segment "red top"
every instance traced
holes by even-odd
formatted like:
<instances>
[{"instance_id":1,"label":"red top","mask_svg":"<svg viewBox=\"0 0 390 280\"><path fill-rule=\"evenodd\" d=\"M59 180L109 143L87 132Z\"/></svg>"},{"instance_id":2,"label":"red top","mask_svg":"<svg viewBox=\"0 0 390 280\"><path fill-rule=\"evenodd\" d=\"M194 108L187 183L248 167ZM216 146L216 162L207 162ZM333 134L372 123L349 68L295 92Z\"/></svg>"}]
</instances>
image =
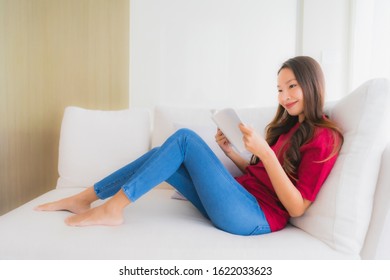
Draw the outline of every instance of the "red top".
<instances>
[{"instance_id":1,"label":"red top","mask_svg":"<svg viewBox=\"0 0 390 280\"><path fill-rule=\"evenodd\" d=\"M332 130L327 128L316 127L314 135L312 140L300 147L301 156L301 160L296 177L299 181L291 180L306 200L314 201L320 189L330 172L338 156L336 155L325 161L332 152L333 148L333 137ZM257 200L264 213L267 220L272 231L277 231L285 227L290 217L287 211L282 204L276 194L269 177L262 162L253 165L249 165L246 169L246 173L242 176L236 177L236 180L248 190ZM271 147L277 156L285 141L289 140L294 133L299 128L299 122L288 132L280 136L275 144ZM282 156L279 160L282 164Z\"/></svg>"}]
</instances>

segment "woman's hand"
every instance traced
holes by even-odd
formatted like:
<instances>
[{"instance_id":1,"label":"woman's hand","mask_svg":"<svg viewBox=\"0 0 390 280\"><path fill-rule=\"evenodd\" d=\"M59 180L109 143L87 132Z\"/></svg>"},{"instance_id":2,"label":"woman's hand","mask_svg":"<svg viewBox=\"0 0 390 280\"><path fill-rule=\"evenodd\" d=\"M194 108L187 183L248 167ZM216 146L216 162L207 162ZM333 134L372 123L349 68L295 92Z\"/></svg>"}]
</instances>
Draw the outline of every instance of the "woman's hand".
<instances>
[{"instance_id":1,"label":"woman's hand","mask_svg":"<svg viewBox=\"0 0 390 280\"><path fill-rule=\"evenodd\" d=\"M269 145L261 135L255 132L255 131L252 127L244 125L245 124L240 124L239 128L243 135L243 141L246 149L251 153L257 156L261 159L264 153L269 151L270 149Z\"/></svg>"},{"instance_id":2,"label":"woman's hand","mask_svg":"<svg viewBox=\"0 0 390 280\"><path fill-rule=\"evenodd\" d=\"M241 124L240 129L243 134L243 139L246 149L260 158L266 170L277 195L283 205L289 213L290 217L296 217L300 216L304 213L311 203L309 200L304 199L298 189L294 185L283 169L274 152L262 136L255 132L253 128Z\"/></svg>"},{"instance_id":3,"label":"woman's hand","mask_svg":"<svg viewBox=\"0 0 390 280\"><path fill-rule=\"evenodd\" d=\"M249 162L233 149L232 146L229 141L219 128L215 136L215 139L218 144L227 157L231 159L236 166L244 173L246 172L246 167L248 166Z\"/></svg>"},{"instance_id":4,"label":"woman's hand","mask_svg":"<svg viewBox=\"0 0 390 280\"><path fill-rule=\"evenodd\" d=\"M233 149L229 141L219 128L218 128L217 132L215 136L215 139L218 144L224 153L227 154L231 153L233 150Z\"/></svg>"}]
</instances>

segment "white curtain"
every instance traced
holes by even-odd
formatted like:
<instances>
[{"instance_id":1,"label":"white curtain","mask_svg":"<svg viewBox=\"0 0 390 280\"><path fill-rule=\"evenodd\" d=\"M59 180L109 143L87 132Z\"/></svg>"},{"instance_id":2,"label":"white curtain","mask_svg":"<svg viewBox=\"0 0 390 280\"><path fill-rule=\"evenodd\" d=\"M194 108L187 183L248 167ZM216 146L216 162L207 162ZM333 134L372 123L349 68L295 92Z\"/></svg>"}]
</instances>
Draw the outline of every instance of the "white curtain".
<instances>
[{"instance_id":1,"label":"white curtain","mask_svg":"<svg viewBox=\"0 0 390 280\"><path fill-rule=\"evenodd\" d=\"M368 79L383 77L390 79L390 0L354 0L352 3L352 18L351 57L350 88L354 89Z\"/></svg>"}]
</instances>

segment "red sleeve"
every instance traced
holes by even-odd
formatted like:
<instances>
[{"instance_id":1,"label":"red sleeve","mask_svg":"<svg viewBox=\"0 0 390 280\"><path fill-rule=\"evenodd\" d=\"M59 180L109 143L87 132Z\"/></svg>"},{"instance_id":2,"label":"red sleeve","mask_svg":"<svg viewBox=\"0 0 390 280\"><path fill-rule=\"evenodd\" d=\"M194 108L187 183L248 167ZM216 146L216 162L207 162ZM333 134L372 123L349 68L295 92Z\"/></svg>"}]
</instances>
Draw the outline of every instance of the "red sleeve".
<instances>
[{"instance_id":1,"label":"red sleeve","mask_svg":"<svg viewBox=\"0 0 390 280\"><path fill-rule=\"evenodd\" d=\"M317 128L314 136L312 140L300 148L301 154L301 162L298 169L298 180L296 184L297 189L301 192L302 197L313 202L333 167L337 158L337 154L331 158L327 159L331 154L333 150L334 140L333 135L331 130L326 128Z\"/></svg>"}]
</instances>

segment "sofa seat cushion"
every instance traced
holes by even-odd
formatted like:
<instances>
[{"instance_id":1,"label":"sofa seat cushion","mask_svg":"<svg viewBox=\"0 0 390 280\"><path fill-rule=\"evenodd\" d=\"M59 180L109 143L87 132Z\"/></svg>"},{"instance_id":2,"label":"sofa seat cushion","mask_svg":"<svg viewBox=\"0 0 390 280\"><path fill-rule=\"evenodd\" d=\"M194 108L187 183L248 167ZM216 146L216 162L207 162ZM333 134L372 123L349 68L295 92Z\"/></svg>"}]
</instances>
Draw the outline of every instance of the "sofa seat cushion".
<instances>
[{"instance_id":1,"label":"sofa seat cushion","mask_svg":"<svg viewBox=\"0 0 390 280\"><path fill-rule=\"evenodd\" d=\"M1 259L122 259L133 260L140 259L151 260L156 259L167 260L178 259L182 260L201 259L355 259L360 256L340 253L298 228L291 226L282 231L266 235L245 237L230 234L217 229L194 208L189 202L170 199L173 190L154 189L134 204L125 209L125 223L117 227L96 226L92 227L69 227L62 221L71 213L65 212L37 212L33 210L36 205L74 194L82 190L82 188L60 188L49 192L0 217L1 229L0 236Z\"/></svg>"}]
</instances>

